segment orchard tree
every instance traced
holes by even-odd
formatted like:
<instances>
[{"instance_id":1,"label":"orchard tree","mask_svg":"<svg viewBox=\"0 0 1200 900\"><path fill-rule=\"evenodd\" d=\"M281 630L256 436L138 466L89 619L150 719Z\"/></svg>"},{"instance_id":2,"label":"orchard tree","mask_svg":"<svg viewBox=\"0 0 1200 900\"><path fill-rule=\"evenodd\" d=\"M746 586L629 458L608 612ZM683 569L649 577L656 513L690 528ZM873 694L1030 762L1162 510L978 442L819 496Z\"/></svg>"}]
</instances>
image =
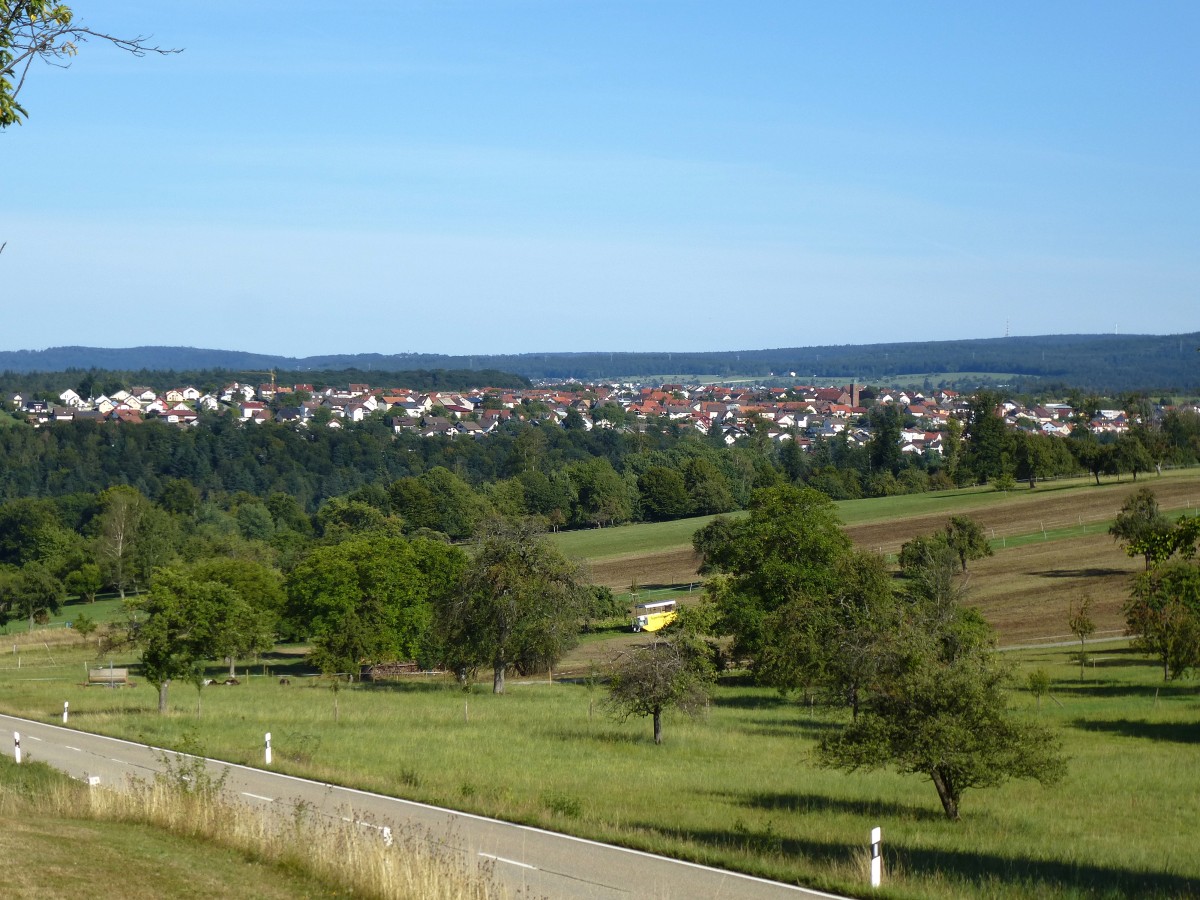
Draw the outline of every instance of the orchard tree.
<instances>
[{"instance_id":1,"label":"orchard tree","mask_svg":"<svg viewBox=\"0 0 1200 900\"><path fill-rule=\"evenodd\" d=\"M891 577L880 555L855 550L838 562L836 587L830 594L793 602L770 616L767 640L759 672L761 679L781 689L800 688L810 683L824 693L828 703L849 707L853 718L859 715L862 696L878 678L881 650L900 613Z\"/></svg>"},{"instance_id":2,"label":"orchard tree","mask_svg":"<svg viewBox=\"0 0 1200 900\"><path fill-rule=\"evenodd\" d=\"M38 562L31 562L19 568L11 567L0 573L0 625L17 616L28 620L28 629L32 631L35 620L42 613L59 611L65 598L65 592L62 582L52 574L46 566Z\"/></svg>"},{"instance_id":3,"label":"orchard tree","mask_svg":"<svg viewBox=\"0 0 1200 900\"><path fill-rule=\"evenodd\" d=\"M1135 578L1131 595L1124 608L1128 633L1134 636L1134 646L1141 651L1158 657L1163 669L1164 680L1177 678L1200 667L1200 567L1187 560L1175 559L1153 566L1149 571L1141 573Z\"/></svg>"},{"instance_id":4,"label":"orchard tree","mask_svg":"<svg viewBox=\"0 0 1200 900\"><path fill-rule=\"evenodd\" d=\"M901 773L924 775L933 783L947 819L958 820L965 791L996 786L1011 778L1030 778L1047 785L1059 781L1066 770L1058 739L1046 728L1023 720L1008 711L1005 685L1010 673L995 658L989 633L975 612L956 606L917 599L877 647L876 670L863 695L861 714L846 727L822 740L818 748L819 764L851 771L893 767Z\"/></svg>"},{"instance_id":5,"label":"orchard tree","mask_svg":"<svg viewBox=\"0 0 1200 900\"><path fill-rule=\"evenodd\" d=\"M1146 571L1167 546L1165 539L1171 530L1171 526L1166 516L1160 511L1156 496L1150 488L1144 487L1127 496L1109 532L1115 540L1124 544L1128 556L1144 555Z\"/></svg>"},{"instance_id":6,"label":"orchard tree","mask_svg":"<svg viewBox=\"0 0 1200 900\"><path fill-rule=\"evenodd\" d=\"M157 573L150 586L149 593L127 604L130 614L130 633L134 643L141 650L143 675L158 691L158 711L166 713L169 686L173 680L186 680L199 687L202 682L204 661L218 656L223 649L226 630L231 621L239 618L245 602L229 587L212 581L201 581L181 569L164 569Z\"/></svg>"},{"instance_id":7,"label":"orchard tree","mask_svg":"<svg viewBox=\"0 0 1200 900\"><path fill-rule=\"evenodd\" d=\"M549 542L533 520L490 519L479 528L469 560L453 589L437 601L435 636L446 662L458 672L490 663L493 671L493 693L504 694L506 671L515 666L552 665L575 643L591 597L578 566L568 560Z\"/></svg>"},{"instance_id":8,"label":"orchard tree","mask_svg":"<svg viewBox=\"0 0 1200 900\"><path fill-rule=\"evenodd\" d=\"M944 529L947 543L958 557L963 573L967 571L968 560L975 560L994 555L981 524L966 516L952 516Z\"/></svg>"},{"instance_id":9,"label":"orchard tree","mask_svg":"<svg viewBox=\"0 0 1200 900\"><path fill-rule=\"evenodd\" d=\"M667 640L657 636L651 643L623 651L611 667L605 706L615 718L623 722L632 716L652 718L654 743L662 744L662 717L665 710L674 708L693 716L704 709L710 695L714 674L711 662L702 647L680 635Z\"/></svg>"},{"instance_id":10,"label":"orchard tree","mask_svg":"<svg viewBox=\"0 0 1200 900\"><path fill-rule=\"evenodd\" d=\"M1072 602L1069 607L1068 628L1081 642L1081 647L1078 654L1080 665L1080 680L1083 680L1086 663L1088 659L1086 648L1086 640L1096 632L1096 625L1091 616L1091 611L1093 603L1091 596L1085 594L1078 603Z\"/></svg>"},{"instance_id":11,"label":"orchard tree","mask_svg":"<svg viewBox=\"0 0 1200 900\"><path fill-rule=\"evenodd\" d=\"M36 60L60 68L68 67L82 44L90 40L100 40L139 57L149 54L167 55L180 51L152 45L145 36L121 37L95 30L77 21L71 7L55 0L4 0L0 5L0 130L22 122L28 115L17 99Z\"/></svg>"},{"instance_id":12,"label":"orchard tree","mask_svg":"<svg viewBox=\"0 0 1200 900\"><path fill-rule=\"evenodd\" d=\"M273 646L283 613L285 600L282 578L276 569L254 560L233 558L211 558L194 563L186 569L196 579L223 585L233 591L241 602L230 615L220 641L220 654L228 660L230 677L236 677L236 660L269 649Z\"/></svg>"}]
</instances>

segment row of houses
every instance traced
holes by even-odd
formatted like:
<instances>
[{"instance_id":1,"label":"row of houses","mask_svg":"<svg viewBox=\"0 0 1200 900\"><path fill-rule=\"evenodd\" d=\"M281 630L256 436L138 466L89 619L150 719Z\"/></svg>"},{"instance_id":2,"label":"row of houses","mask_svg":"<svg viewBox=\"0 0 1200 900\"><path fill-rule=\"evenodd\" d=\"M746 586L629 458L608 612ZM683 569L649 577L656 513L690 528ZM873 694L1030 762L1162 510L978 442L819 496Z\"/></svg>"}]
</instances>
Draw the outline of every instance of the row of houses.
<instances>
[{"instance_id":1,"label":"row of houses","mask_svg":"<svg viewBox=\"0 0 1200 900\"><path fill-rule=\"evenodd\" d=\"M794 386L790 388L712 385L604 383L581 385L546 385L516 390L482 387L464 391L432 392L358 384L317 389L312 384L248 384L235 381L207 392L189 385L160 392L142 385L103 396L87 398L68 388L55 403L14 394L8 398L11 408L23 411L34 424L89 420L136 424L152 417L178 427L196 427L204 412L227 413L249 425L275 420L301 427L340 428L379 415L397 433L411 433L429 437L485 437L513 419L566 427L637 429L650 420L664 421L733 443L755 433L773 442L795 441L806 449L817 439L841 436L853 444L869 441L868 404L894 405L902 410L908 426L900 433L903 453L940 453L950 419L966 420L970 414L970 398L946 389L926 395L914 390L868 389L853 383L843 387ZM1027 407L1008 401L995 411L1013 427L1066 436L1077 423L1074 409L1064 403ZM1102 410L1088 425L1097 434L1121 434L1131 426L1122 410Z\"/></svg>"}]
</instances>

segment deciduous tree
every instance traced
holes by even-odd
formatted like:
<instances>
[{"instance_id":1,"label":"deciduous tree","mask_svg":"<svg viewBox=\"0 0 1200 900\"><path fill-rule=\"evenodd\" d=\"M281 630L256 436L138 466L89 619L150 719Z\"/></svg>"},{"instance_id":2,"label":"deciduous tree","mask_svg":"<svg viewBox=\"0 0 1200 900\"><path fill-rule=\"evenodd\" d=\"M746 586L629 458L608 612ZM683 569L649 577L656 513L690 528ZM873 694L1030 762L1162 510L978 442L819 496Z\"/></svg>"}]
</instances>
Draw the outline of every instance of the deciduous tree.
<instances>
[{"instance_id":1,"label":"deciduous tree","mask_svg":"<svg viewBox=\"0 0 1200 900\"><path fill-rule=\"evenodd\" d=\"M375 531L349 537L336 544L316 548L294 568L287 581L288 617L292 630L311 640L313 661L325 671L356 673L360 663L412 659L421 651L432 616L432 601L456 578L463 563L462 552L446 544L422 538L411 541L385 532Z\"/></svg>"},{"instance_id":2,"label":"deciduous tree","mask_svg":"<svg viewBox=\"0 0 1200 900\"><path fill-rule=\"evenodd\" d=\"M674 708L693 716L703 709L709 697L713 678L712 666L706 655L693 643L679 636L667 640L657 637L649 644L631 648L621 653L610 670L606 706L612 715L623 722L631 716L652 718L654 743L662 744L662 717L665 710Z\"/></svg>"},{"instance_id":3,"label":"deciduous tree","mask_svg":"<svg viewBox=\"0 0 1200 900\"><path fill-rule=\"evenodd\" d=\"M203 677L203 662L220 654L223 631L232 616L236 616L242 600L232 589L215 582L198 580L182 570L167 568L156 573L148 593L129 603L131 637L142 654L142 670L146 680L159 691L159 713L166 713L169 686L173 680L185 679L199 686Z\"/></svg>"},{"instance_id":4,"label":"deciduous tree","mask_svg":"<svg viewBox=\"0 0 1200 900\"><path fill-rule=\"evenodd\" d=\"M493 519L484 523L478 532L470 561L462 572L453 590L437 601L436 636L448 663L458 669L490 664L493 670L493 693L504 693L506 671L516 665L532 666L554 664L575 642L588 604L589 592L578 567L569 561L546 539L534 521Z\"/></svg>"},{"instance_id":5,"label":"deciduous tree","mask_svg":"<svg viewBox=\"0 0 1200 900\"><path fill-rule=\"evenodd\" d=\"M734 636L734 655L757 660L767 640L766 619L771 613L793 602L802 603L833 595L838 585L838 563L850 552L851 542L842 530L833 502L825 495L813 489L784 485L756 492L752 499L749 516L736 522L720 517L697 532L692 544L702 556L703 570L725 574L725 578L711 579L705 593L718 609L718 631Z\"/></svg>"},{"instance_id":6,"label":"deciduous tree","mask_svg":"<svg viewBox=\"0 0 1200 900\"><path fill-rule=\"evenodd\" d=\"M952 516L944 529L948 546L952 548L958 557L963 572L967 571L968 560L975 560L994 555L993 551L981 525L968 516Z\"/></svg>"},{"instance_id":7,"label":"deciduous tree","mask_svg":"<svg viewBox=\"0 0 1200 900\"><path fill-rule=\"evenodd\" d=\"M1158 564L1135 578L1130 598L1124 606L1128 633L1134 636L1135 647L1158 658L1162 664L1164 680L1177 678L1200 666L1200 567L1187 560L1177 559Z\"/></svg>"},{"instance_id":8,"label":"deciduous tree","mask_svg":"<svg viewBox=\"0 0 1200 900\"><path fill-rule=\"evenodd\" d=\"M1167 536L1171 529L1168 519L1159 509L1157 498L1152 489L1143 487L1130 494L1125 500L1113 524L1109 529L1109 533L1115 540L1124 544L1128 556L1143 555L1147 572L1156 559L1166 558L1162 555L1168 547Z\"/></svg>"},{"instance_id":9,"label":"deciduous tree","mask_svg":"<svg viewBox=\"0 0 1200 900\"><path fill-rule=\"evenodd\" d=\"M1008 671L996 661L988 640L963 641L963 636L977 633L977 622L958 622L959 617L978 619L965 610L920 602L913 605L879 654L878 672L864 696L862 713L845 728L823 740L817 749L820 764L852 771L894 767L898 772L924 775L934 784L946 817L956 821L960 816L962 797L967 790L995 786L1011 778L1031 778L1048 785L1060 779L1066 769L1057 738L1047 729L1019 718L1008 711L1005 689Z\"/></svg>"}]
</instances>

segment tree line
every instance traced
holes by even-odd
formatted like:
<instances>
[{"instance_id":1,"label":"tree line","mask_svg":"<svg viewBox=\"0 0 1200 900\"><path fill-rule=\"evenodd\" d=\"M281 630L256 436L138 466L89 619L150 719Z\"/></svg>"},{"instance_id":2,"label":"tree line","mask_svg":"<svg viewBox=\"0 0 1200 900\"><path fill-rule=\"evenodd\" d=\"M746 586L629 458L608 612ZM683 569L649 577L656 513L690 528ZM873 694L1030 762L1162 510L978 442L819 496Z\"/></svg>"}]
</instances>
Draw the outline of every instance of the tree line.
<instances>
[{"instance_id":1,"label":"tree line","mask_svg":"<svg viewBox=\"0 0 1200 900\"><path fill-rule=\"evenodd\" d=\"M347 354L296 358L238 352L174 347L149 347L118 350L78 347L0 352L0 368L18 372L46 372L81 366L103 369L277 369L300 373L299 380L310 382L302 373L316 370L409 371L416 369L454 369L477 373L491 369L537 380L612 380L659 378L677 373L702 378L775 375L811 379L827 378L885 383L908 373L925 373L931 386L968 390L987 385L992 379L964 373L991 373L1026 390L1067 384L1103 393L1154 389L1173 393L1198 391L1194 357L1200 333L1177 335L1073 335L1017 336L1005 338L701 352L605 352L460 355L426 354Z\"/></svg>"}]
</instances>

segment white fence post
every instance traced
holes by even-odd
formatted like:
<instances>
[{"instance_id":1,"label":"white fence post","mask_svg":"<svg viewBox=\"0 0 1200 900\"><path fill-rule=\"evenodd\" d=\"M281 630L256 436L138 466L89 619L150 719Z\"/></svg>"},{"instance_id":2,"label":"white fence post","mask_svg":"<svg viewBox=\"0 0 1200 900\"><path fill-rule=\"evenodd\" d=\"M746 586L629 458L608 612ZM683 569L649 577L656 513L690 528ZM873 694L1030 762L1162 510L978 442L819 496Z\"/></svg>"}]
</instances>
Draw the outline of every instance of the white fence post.
<instances>
[{"instance_id":1,"label":"white fence post","mask_svg":"<svg viewBox=\"0 0 1200 900\"><path fill-rule=\"evenodd\" d=\"M871 885L874 889L880 887L882 876L881 827L874 827L871 832L871 852L870 873Z\"/></svg>"}]
</instances>

